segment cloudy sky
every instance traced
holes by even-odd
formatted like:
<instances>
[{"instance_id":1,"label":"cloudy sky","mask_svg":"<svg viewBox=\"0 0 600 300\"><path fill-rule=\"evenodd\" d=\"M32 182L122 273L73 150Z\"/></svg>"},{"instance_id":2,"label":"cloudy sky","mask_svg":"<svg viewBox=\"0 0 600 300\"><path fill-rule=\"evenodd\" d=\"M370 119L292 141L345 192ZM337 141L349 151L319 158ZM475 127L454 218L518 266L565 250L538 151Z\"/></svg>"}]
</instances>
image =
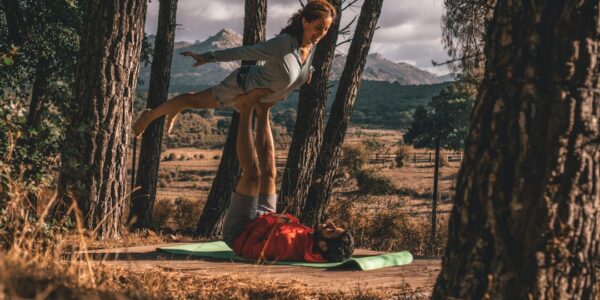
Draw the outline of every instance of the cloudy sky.
<instances>
[{"instance_id":1,"label":"cloudy sky","mask_svg":"<svg viewBox=\"0 0 600 300\"><path fill-rule=\"evenodd\" d=\"M376 31L371 48L371 53L379 52L388 59L397 62L405 62L440 75L448 72L447 67L433 67L430 60L443 61L448 58L441 44L441 34L440 21L443 5L443 0L384 0L382 12L378 24L380 28ZM177 23L181 24L176 33L176 41L202 41L224 28L230 28L239 33L243 32L244 0L179 0L177 18ZM267 27L267 38L271 38L278 33L293 13L300 8L299 0L268 0ZM149 4L146 23L146 33L155 35L158 13L158 0L154 0ZM355 16L359 14L363 0L359 0L355 5L342 13L342 27L346 24Z\"/></svg>"}]
</instances>

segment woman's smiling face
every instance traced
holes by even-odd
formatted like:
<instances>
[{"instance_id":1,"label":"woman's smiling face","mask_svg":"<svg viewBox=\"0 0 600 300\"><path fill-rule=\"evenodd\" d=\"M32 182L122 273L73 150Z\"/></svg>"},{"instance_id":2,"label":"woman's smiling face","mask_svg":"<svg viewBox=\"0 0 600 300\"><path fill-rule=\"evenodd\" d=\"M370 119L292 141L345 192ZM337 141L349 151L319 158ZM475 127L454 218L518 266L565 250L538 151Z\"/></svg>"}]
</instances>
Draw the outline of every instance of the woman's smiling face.
<instances>
[{"instance_id":1,"label":"woman's smiling face","mask_svg":"<svg viewBox=\"0 0 600 300\"><path fill-rule=\"evenodd\" d=\"M302 19L303 27L303 45L314 43L318 43L327 33L334 19L330 16L326 16L328 17L323 17L316 19L312 21L308 21L304 18Z\"/></svg>"}]
</instances>

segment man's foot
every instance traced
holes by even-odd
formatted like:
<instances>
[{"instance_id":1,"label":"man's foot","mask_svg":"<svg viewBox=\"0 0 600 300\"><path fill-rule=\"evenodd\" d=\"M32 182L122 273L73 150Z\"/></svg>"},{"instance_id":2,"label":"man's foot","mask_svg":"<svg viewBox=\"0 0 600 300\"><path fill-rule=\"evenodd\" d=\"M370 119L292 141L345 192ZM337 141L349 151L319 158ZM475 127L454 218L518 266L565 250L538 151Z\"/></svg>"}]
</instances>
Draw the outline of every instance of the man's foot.
<instances>
[{"instance_id":1,"label":"man's foot","mask_svg":"<svg viewBox=\"0 0 600 300\"><path fill-rule=\"evenodd\" d=\"M258 102L254 105L254 108L258 116L267 114L272 106L276 104L276 102L268 102L264 103Z\"/></svg>"},{"instance_id":2,"label":"man's foot","mask_svg":"<svg viewBox=\"0 0 600 300\"><path fill-rule=\"evenodd\" d=\"M179 114L177 113L178 114L171 115L167 115L167 119L165 125L166 130L167 134L170 134L172 130L176 120Z\"/></svg>"},{"instance_id":3,"label":"man's foot","mask_svg":"<svg viewBox=\"0 0 600 300\"><path fill-rule=\"evenodd\" d=\"M149 108L145 108L142 112L138 118L135 122L132 127L133 132L136 138L141 136L144 131L148 125L150 120L149 113L152 110Z\"/></svg>"}]
</instances>

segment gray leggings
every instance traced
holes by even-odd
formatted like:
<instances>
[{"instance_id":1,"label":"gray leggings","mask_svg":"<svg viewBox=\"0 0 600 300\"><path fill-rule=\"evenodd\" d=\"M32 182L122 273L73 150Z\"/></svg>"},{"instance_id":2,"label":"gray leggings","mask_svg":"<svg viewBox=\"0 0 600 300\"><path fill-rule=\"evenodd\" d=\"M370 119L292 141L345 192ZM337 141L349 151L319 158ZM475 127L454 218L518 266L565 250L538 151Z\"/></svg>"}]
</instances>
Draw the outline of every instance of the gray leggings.
<instances>
[{"instance_id":1,"label":"gray leggings","mask_svg":"<svg viewBox=\"0 0 600 300\"><path fill-rule=\"evenodd\" d=\"M227 245L233 248L233 242L244 230L247 225L253 221L256 217L266 213L271 213L276 211L277 195L260 195L257 197L242 195L235 192L232 192L229 206L224 219L223 228L223 239Z\"/></svg>"}]
</instances>

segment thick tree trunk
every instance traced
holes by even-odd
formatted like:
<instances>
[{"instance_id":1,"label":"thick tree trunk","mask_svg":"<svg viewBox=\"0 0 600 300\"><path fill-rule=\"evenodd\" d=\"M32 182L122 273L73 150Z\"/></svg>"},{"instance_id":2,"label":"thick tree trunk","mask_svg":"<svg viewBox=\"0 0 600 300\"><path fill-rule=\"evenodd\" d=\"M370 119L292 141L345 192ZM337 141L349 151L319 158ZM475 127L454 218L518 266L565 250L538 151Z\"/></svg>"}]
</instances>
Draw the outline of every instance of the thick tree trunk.
<instances>
[{"instance_id":1,"label":"thick tree trunk","mask_svg":"<svg viewBox=\"0 0 600 300\"><path fill-rule=\"evenodd\" d=\"M434 174L433 190L432 207L431 223L430 246L430 252L433 256L435 246L436 234L436 223L437 205L439 198L439 177L440 155L440 137L438 136L435 140L435 151Z\"/></svg>"},{"instance_id":2,"label":"thick tree trunk","mask_svg":"<svg viewBox=\"0 0 600 300\"><path fill-rule=\"evenodd\" d=\"M135 186L140 188L133 193L131 201L131 208L129 214L129 224L133 229L150 228L152 224L152 212L155 201L159 168L164 122L164 118L160 118L148 126L143 135L140 150L139 166L137 173ZM176 26L177 0L159 0L159 6L158 27L155 41L147 103L147 107L154 108L167 101Z\"/></svg>"},{"instance_id":3,"label":"thick tree trunk","mask_svg":"<svg viewBox=\"0 0 600 300\"><path fill-rule=\"evenodd\" d=\"M442 272L438 278L434 292L434 299L593 299L599 294L594 285L598 279L593 265L600 255L600 150L600 129L597 122L600 114L600 8L597 0L569 1L534 1L499 1L487 35L486 52L486 72L473 113L470 132L466 142L464 163L459 173Z\"/></svg>"},{"instance_id":4,"label":"thick tree trunk","mask_svg":"<svg viewBox=\"0 0 600 300\"><path fill-rule=\"evenodd\" d=\"M61 157L61 167L59 185L59 205L56 211L59 217L64 214L72 201L76 202L84 218L84 226L89 229L97 229L100 237L113 237L118 235L122 225L122 213L125 202L127 159L133 97L137 81L146 7L146 0L88 0L85 12L85 24L81 39L81 46L76 68L74 98L75 104L71 116Z\"/></svg>"},{"instance_id":5,"label":"thick tree trunk","mask_svg":"<svg viewBox=\"0 0 600 300\"><path fill-rule=\"evenodd\" d=\"M15 45L21 45L24 39L23 36L24 35L23 31L25 30L23 27L25 22L23 18L21 9L17 0L1 0L2 8L5 13L8 37L9 41Z\"/></svg>"},{"instance_id":6,"label":"thick tree trunk","mask_svg":"<svg viewBox=\"0 0 600 300\"><path fill-rule=\"evenodd\" d=\"M326 127L323 142L312 177L312 183L301 218L302 222L308 224L316 224L322 221L327 207L332 187L333 176L337 167L341 149L360 84L362 74L378 19L381 11L383 0L365 1L362 7L353 39L350 46L345 66L340 79L336 95Z\"/></svg>"},{"instance_id":7,"label":"thick tree trunk","mask_svg":"<svg viewBox=\"0 0 600 300\"><path fill-rule=\"evenodd\" d=\"M278 201L278 211L286 210L294 215L299 215L305 203L319 149L322 141L323 123L328 95L328 82L331 66L334 58L341 15L341 0L329 0L338 12L337 18L330 28L326 37L318 44L313 62L314 71L310 83L302 86L300 90L296 122L285 169L283 175Z\"/></svg>"},{"instance_id":8,"label":"thick tree trunk","mask_svg":"<svg viewBox=\"0 0 600 300\"><path fill-rule=\"evenodd\" d=\"M236 153L236 145L237 129L239 122L239 114L234 111L226 142L216 176L208 196L207 201L197 225L196 233L200 236L209 237L219 236L221 232L221 224L230 200L231 193L237 182L237 176L240 171L239 164ZM256 44L265 40L266 32L267 0L245 0L245 10L243 44L248 45ZM243 61L242 65L255 64L255 61Z\"/></svg>"}]
</instances>

